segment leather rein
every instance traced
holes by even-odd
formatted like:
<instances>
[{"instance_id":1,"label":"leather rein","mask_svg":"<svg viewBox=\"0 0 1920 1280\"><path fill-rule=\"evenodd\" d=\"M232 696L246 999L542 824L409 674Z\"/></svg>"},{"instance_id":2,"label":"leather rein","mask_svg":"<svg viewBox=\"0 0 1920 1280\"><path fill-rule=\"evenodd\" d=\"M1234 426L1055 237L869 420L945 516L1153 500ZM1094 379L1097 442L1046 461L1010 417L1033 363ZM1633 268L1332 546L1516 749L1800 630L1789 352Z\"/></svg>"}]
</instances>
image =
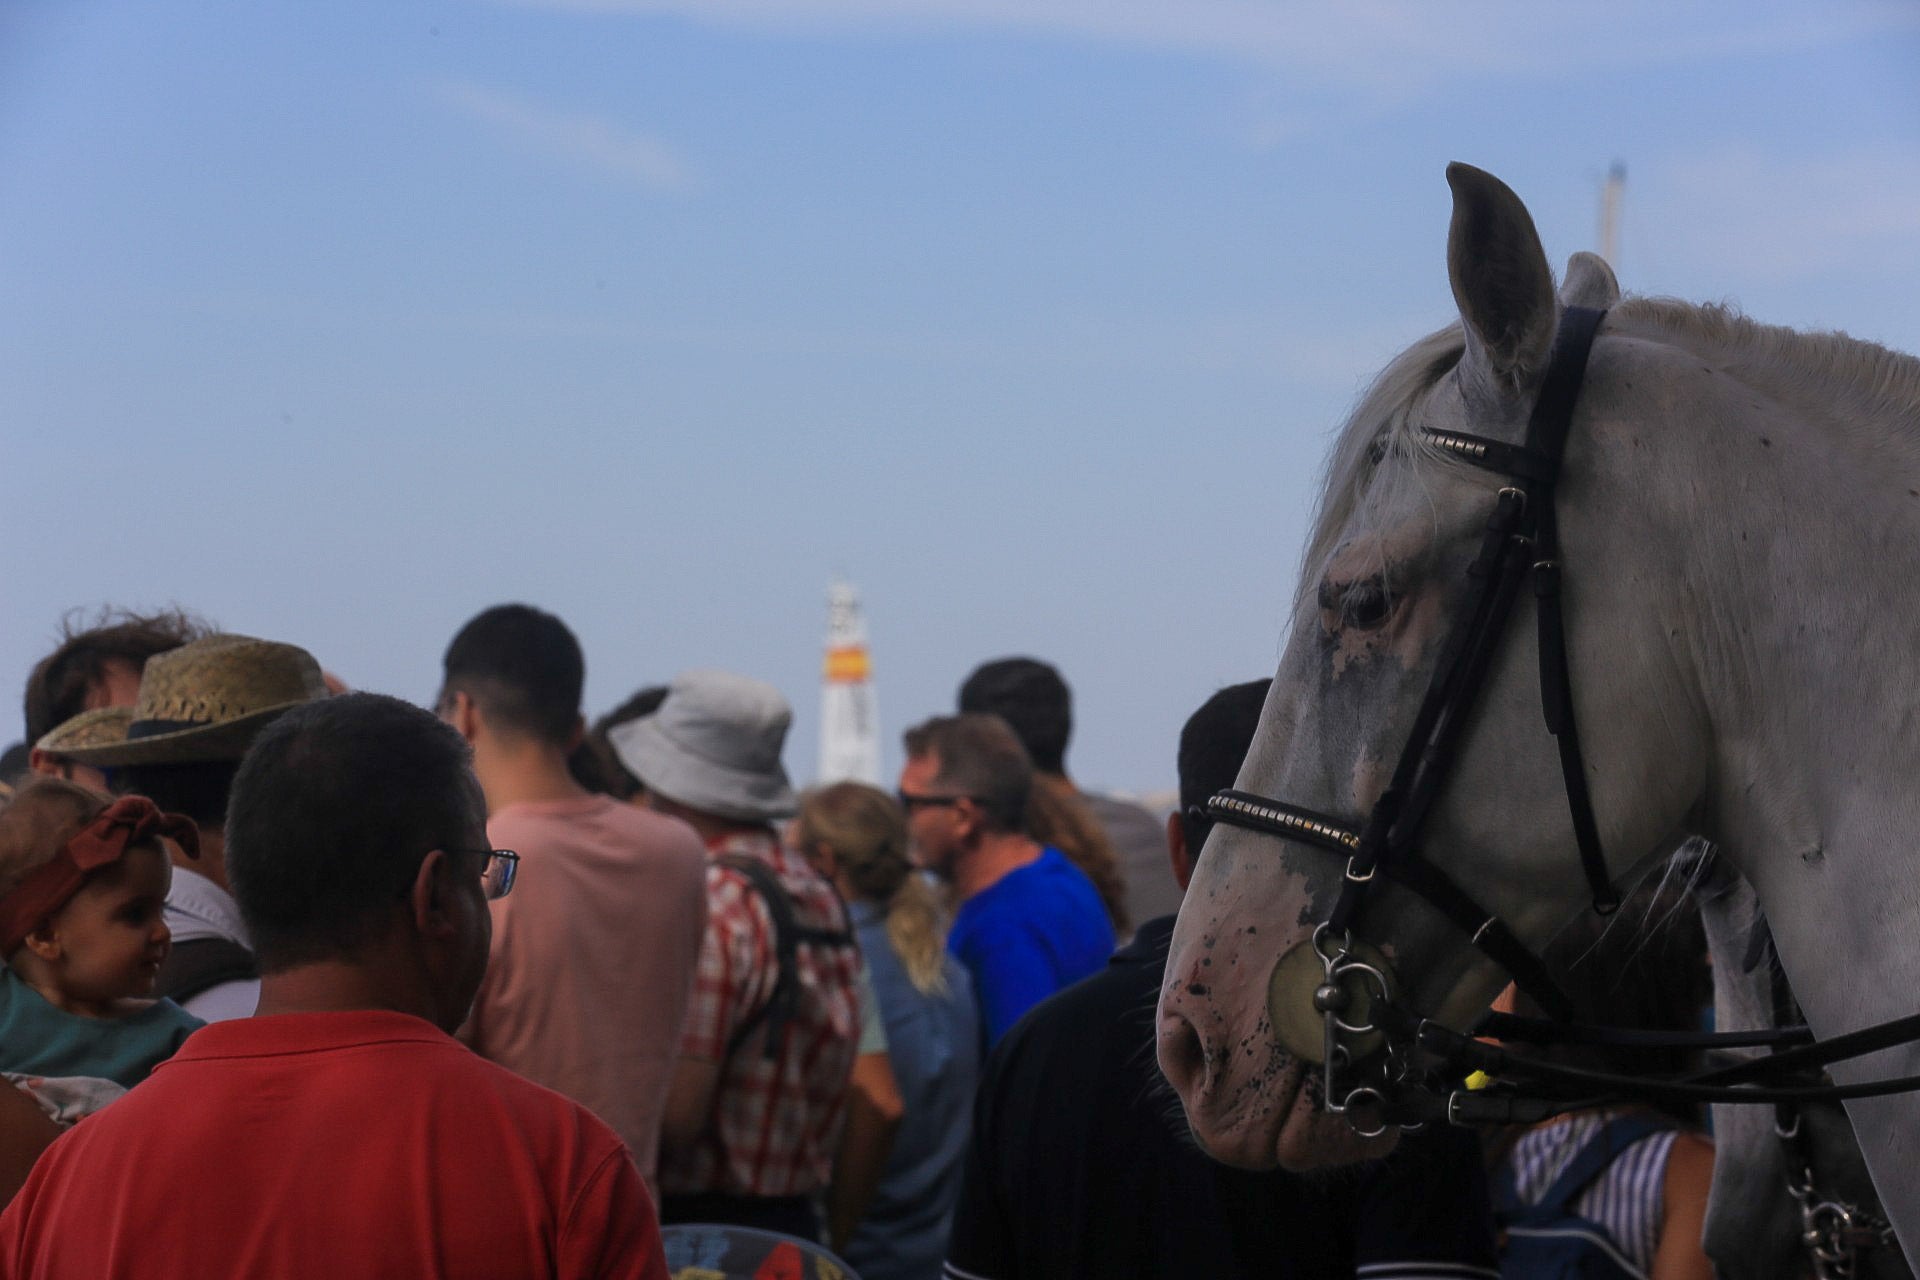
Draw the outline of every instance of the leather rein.
<instances>
[{"instance_id":1,"label":"leather rein","mask_svg":"<svg viewBox=\"0 0 1920 1280\"><path fill-rule=\"evenodd\" d=\"M1218 793L1203 808L1212 821L1318 847L1347 861L1338 896L1327 919L1276 968L1268 1004L1273 1026L1288 1051L1322 1065L1323 1106L1366 1137L1442 1119L1455 1123L1533 1123L1564 1112L1619 1101L1794 1105L1920 1090L1920 1075L1835 1086L1822 1074L1828 1065L1920 1039L1920 1013L1816 1043L1803 1024L1750 1032L1665 1033L1572 1023L1574 1007L1536 954L1419 849L1419 834L1443 787L1524 580L1530 580L1536 601L1540 692L1546 725L1556 740L1579 861L1596 912L1610 914L1621 902L1601 850L1574 713L1563 610L1555 495L1566 440L1603 309L1565 308L1523 445L1423 427L1421 438L1456 459L1504 477L1468 575L1466 607L1457 614L1388 785L1358 830L1340 819L1282 800L1235 789ZM1424 899L1549 1013L1547 1020L1488 1013L1474 1031L1498 1044L1447 1028L1399 1005L1390 967L1381 952L1355 937L1375 885L1384 877ZM1569 1067L1512 1052L1510 1043L1587 1043L1642 1050L1768 1048L1771 1053L1665 1079ZM1300 970L1319 973L1309 1016L1281 979L1297 953ZM1298 1029L1311 1017L1319 1043Z\"/></svg>"}]
</instances>

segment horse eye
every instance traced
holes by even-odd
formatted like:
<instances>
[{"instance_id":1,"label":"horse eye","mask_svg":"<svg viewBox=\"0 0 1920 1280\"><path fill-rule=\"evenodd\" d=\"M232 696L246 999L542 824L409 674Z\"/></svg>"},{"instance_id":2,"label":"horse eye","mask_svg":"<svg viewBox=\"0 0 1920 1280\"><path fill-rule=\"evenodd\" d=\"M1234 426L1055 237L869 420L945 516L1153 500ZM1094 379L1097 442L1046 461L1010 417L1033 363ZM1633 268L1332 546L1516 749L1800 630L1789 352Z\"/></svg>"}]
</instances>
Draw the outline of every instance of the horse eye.
<instances>
[{"instance_id":1,"label":"horse eye","mask_svg":"<svg viewBox=\"0 0 1920 1280\"><path fill-rule=\"evenodd\" d=\"M1322 609L1334 615L1341 627L1364 631L1376 630L1387 621L1392 612L1391 602L1382 577L1378 576L1338 585L1328 581L1322 584L1319 594L1319 603Z\"/></svg>"}]
</instances>

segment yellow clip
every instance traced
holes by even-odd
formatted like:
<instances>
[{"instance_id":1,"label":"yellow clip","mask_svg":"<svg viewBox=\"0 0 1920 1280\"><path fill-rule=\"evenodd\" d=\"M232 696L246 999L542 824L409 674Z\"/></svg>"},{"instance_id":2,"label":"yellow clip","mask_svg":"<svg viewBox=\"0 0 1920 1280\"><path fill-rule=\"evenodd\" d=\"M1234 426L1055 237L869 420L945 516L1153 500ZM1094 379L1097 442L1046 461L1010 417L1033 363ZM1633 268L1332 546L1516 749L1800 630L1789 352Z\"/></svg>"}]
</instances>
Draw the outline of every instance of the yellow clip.
<instances>
[{"instance_id":1,"label":"yellow clip","mask_svg":"<svg viewBox=\"0 0 1920 1280\"><path fill-rule=\"evenodd\" d=\"M1466 1089L1470 1091L1477 1091L1482 1090L1494 1083L1494 1079L1482 1071L1477 1070L1467 1076L1464 1082Z\"/></svg>"}]
</instances>

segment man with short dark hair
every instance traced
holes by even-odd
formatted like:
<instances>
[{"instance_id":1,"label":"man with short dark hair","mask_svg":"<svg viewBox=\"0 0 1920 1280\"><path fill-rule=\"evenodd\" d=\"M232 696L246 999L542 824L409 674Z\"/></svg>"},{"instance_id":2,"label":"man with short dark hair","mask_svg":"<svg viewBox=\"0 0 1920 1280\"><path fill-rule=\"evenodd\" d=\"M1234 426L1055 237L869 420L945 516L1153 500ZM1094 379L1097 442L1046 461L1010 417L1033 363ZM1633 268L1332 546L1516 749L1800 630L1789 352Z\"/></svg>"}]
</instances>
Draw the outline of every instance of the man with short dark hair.
<instances>
[{"instance_id":1,"label":"man with short dark hair","mask_svg":"<svg viewBox=\"0 0 1920 1280\"><path fill-rule=\"evenodd\" d=\"M1337 1179L1235 1170L1206 1159L1185 1132L1177 1101L1160 1076L1155 1055L1155 1013L1174 916L1147 921L1103 971L1041 1003L995 1048L982 1080L945 1275L951 1280L1046 1280L1069 1276L1146 1280L1167 1276L1295 1280L1358 1275L1373 1280L1497 1279L1489 1201L1477 1140L1452 1128L1407 1138L1393 1157ZM1269 680L1224 688L1193 714L1181 734L1178 754L1182 812L1169 818L1164 835L1173 877L1184 888L1211 824L1198 806L1233 783L1257 726Z\"/></svg>"},{"instance_id":2,"label":"man with short dark hair","mask_svg":"<svg viewBox=\"0 0 1920 1280\"><path fill-rule=\"evenodd\" d=\"M657 1224L641 1180L618 1136L584 1108L471 1054L448 1035L469 1008L489 956L489 901L513 887L513 858L487 849L482 795L460 738L424 711L376 694L349 694L297 707L263 730L236 779L227 824L231 877L265 972L259 1016L206 1027L135 1091L64 1135L43 1157L0 1221L0 1275L45 1280L185 1280L204 1276L631 1277L666 1280Z\"/></svg>"},{"instance_id":3,"label":"man with short dark hair","mask_svg":"<svg viewBox=\"0 0 1920 1280\"><path fill-rule=\"evenodd\" d=\"M124 610L106 609L93 618L92 625L78 629L74 615L63 624L60 644L33 668L26 685L23 702L29 768L36 773L63 777L102 789L106 786L98 770L38 747L40 740L57 726L89 710L132 705L136 699L146 660L210 633L207 625L178 609L145 616Z\"/></svg>"},{"instance_id":4,"label":"man with short dark hair","mask_svg":"<svg viewBox=\"0 0 1920 1280\"><path fill-rule=\"evenodd\" d=\"M686 825L588 791L574 780L567 759L581 741L584 658L576 638L559 618L531 606L512 604L486 609L463 627L446 651L440 713L470 744L489 810L488 835L494 846L518 850L526 862L521 892L494 904L492 959L463 1037L481 1055L590 1107L623 1137L637 1166L651 1180L657 1164L660 1128L705 922L705 854Z\"/></svg>"},{"instance_id":5,"label":"man with short dark hair","mask_svg":"<svg viewBox=\"0 0 1920 1280\"><path fill-rule=\"evenodd\" d=\"M918 864L951 883L959 902L947 946L971 973L990 1042L1006 1032L1027 1009L1055 991L1101 968L1114 947L1114 934L1093 883L1056 849L1039 845L1023 829L1033 781L1032 763L1011 729L996 715L937 717L906 731L904 742L907 755L898 790Z\"/></svg>"},{"instance_id":6,"label":"man with short dark hair","mask_svg":"<svg viewBox=\"0 0 1920 1280\"><path fill-rule=\"evenodd\" d=\"M1167 870L1161 823L1153 814L1132 801L1078 788L1066 772L1065 757L1072 731L1072 693L1064 679L1053 665L1030 657L1010 657L982 663L961 684L956 700L960 712L998 715L1009 723L1033 760L1038 785L1080 801L1105 834L1113 850L1124 885L1125 918L1135 923L1177 910L1181 895Z\"/></svg>"}]
</instances>

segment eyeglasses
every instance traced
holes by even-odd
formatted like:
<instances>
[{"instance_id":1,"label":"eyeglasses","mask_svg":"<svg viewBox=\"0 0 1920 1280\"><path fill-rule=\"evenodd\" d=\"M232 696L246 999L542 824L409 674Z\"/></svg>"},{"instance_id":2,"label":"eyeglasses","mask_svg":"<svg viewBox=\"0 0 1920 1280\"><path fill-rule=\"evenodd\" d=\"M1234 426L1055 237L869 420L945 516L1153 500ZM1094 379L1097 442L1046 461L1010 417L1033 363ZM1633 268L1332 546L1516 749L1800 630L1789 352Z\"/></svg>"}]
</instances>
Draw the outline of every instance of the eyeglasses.
<instances>
[{"instance_id":1,"label":"eyeglasses","mask_svg":"<svg viewBox=\"0 0 1920 1280\"><path fill-rule=\"evenodd\" d=\"M480 876L485 898L489 900L504 898L511 890L516 880L520 855L515 851L499 849L474 849L470 850L452 850L448 852L479 854L486 859Z\"/></svg>"},{"instance_id":2,"label":"eyeglasses","mask_svg":"<svg viewBox=\"0 0 1920 1280\"><path fill-rule=\"evenodd\" d=\"M946 795L934 794L914 794L901 790L896 792L897 800L904 811L910 815L919 808L938 806L952 806L963 800L971 800L978 804L978 797L961 794Z\"/></svg>"}]
</instances>

